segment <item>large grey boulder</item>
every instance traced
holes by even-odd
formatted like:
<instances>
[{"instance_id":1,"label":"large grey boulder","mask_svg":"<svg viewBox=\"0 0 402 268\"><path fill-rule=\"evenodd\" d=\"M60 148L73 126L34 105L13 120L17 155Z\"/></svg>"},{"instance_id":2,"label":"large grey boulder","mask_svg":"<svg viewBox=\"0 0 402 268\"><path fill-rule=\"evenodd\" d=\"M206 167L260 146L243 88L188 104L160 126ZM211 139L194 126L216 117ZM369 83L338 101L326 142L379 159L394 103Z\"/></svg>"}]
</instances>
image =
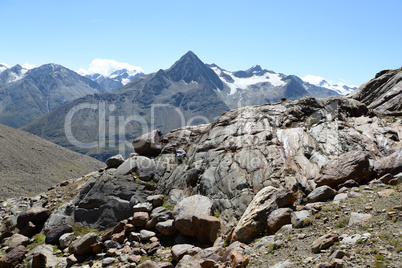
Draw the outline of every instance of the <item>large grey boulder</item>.
<instances>
[{"instance_id":1,"label":"large grey boulder","mask_svg":"<svg viewBox=\"0 0 402 268\"><path fill-rule=\"evenodd\" d=\"M69 225L73 225L74 223L74 216L75 206L71 203L73 202L67 202L54 210L50 216L45 223L43 229L45 233L51 230L60 226L68 224Z\"/></svg>"},{"instance_id":2,"label":"large grey boulder","mask_svg":"<svg viewBox=\"0 0 402 268\"><path fill-rule=\"evenodd\" d=\"M270 213L279 208L294 205L295 197L291 191L282 189L278 189L271 186L268 186L259 191L247 208L234 230L231 239L232 241L248 242L255 237L266 230L267 217Z\"/></svg>"},{"instance_id":3,"label":"large grey boulder","mask_svg":"<svg viewBox=\"0 0 402 268\"><path fill-rule=\"evenodd\" d=\"M339 184L346 182L348 180L352 179L357 182L362 182L368 180L372 174L372 169L370 166L369 159L370 155L368 152L360 151L351 151L341 155L337 158L328 162L321 170L321 175L314 180L320 186L327 185L333 188L337 188Z\"/></svg>"},{"instance_id":4,"label":"large grey boulder","mask_svg":"<svg viewBox=\"0 0 402 268\"><path fill-rule=\"evenodd\" d=\"M311 192L307 197L307 201L308 203L323 202L328 200L334 197L337 193L337 191L333 189L326 185L324 185L319 187L318 187Z\"/></svg>"},{"instance_id":5,"label":"large grey boulder","mask_svg":"<svg viewBox=\"0 0 402 268\"><path fill-rule=\"evenodd\" d=\"M154 157L158 156L161 152L163 147L162 144L162 134L161 130L157 129L142 135L133 140L132 144L136 153L140 155Z\"/></svg>"},{"instance_id":6,"label":"large grey boulder","mask_svg":"<svg viewBox=\"0 0 402 268\"><path fill-rule=\"evenodd\" d=\"M144 202L148 196L153 194L153 191L147 190L147 186L133 180L128 180L118 175L103 174L101 177L96 180L89 180L72 202L75 206L74 215L74 220L92 228L103 230L105 229L114 227L119 221L126 219L133 215L133 206L130 200L134 199L138 202Z\"/></svg>"},{"instance_id":7,"label":"large grey boulder","mask_svg":"<svg viewBox=\"0 0 402 268\"><path fill-rule=\"evenodd\" d=\"M120 154L113 156L109 158L106 160L106 164L108 168L116 168L120 166L125 160L123 156Z\"/></svg>"},{"instance_id":8,"label":"large grey boulder","mask_svg":"<svg viewBox=\"0 0 402 268\"><path fill-rule=\"evenodd\" d=\"M211 216L213 213L213 205L212 201L208 197L200 195L195 195L186 198L179 202L175 207L173 211L173 217L175 221L175 226L177 230L181 233L185 235L192 236L196 235L195 231L195 227L193 221L193 216Z\"/></svg>"}]
</instances>

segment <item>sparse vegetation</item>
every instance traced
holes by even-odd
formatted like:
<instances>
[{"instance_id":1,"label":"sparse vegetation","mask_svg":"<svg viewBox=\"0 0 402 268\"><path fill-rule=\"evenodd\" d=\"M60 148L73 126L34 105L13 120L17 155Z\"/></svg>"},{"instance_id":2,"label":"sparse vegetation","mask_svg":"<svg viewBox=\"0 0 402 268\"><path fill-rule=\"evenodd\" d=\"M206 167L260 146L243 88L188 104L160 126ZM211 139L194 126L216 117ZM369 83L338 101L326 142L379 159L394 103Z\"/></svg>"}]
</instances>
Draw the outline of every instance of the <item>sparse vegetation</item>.
<instances>
[{"instance_id":1,"label":"sparse vegetation","mask_svg":"<svg viewBox=\"0 0 402 268\"><path fill-rule=\"evenodd\" d=\"M31 244L27 245L27 249L32 249L39 245L43 244L44 243L45 243L46 236L40 233L33 236L33 242Z\"/></svg>"}]
</instances>

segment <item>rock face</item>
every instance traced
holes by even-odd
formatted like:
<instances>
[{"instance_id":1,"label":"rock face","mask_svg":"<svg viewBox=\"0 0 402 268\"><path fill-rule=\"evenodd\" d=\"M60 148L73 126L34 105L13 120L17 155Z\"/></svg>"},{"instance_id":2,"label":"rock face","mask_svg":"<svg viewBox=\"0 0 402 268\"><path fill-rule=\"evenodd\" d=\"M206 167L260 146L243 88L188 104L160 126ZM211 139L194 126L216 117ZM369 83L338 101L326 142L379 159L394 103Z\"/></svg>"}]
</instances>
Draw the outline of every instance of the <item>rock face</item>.
<instances>
[{"instance_id":1,"label":"rock face","mask_svg":"<svg viewBox=\"0 0 402 268\"><path fill-rule=\"evenodd\" d=\"M321 171L321 175L314 181L319 185L327 185L333 188L335 188L340 184L352 179L357 182L361 182L369 179L372 173L369 161L369 155L367 152L359 151L353 151L340 155L338 158L331 161L326 164Z\"/></svg>"},{"instance_id":2,"label":"rock face","mask_svg":"<svg viewBox=\"0 0 402 268\"><path fill-rule=\"evenodd\" d=\"M402 69L398 69L396 70L385 70L380 72L376 74L375 78L372 79L358 88L357 90L349 96L364 103L371 109L375 109L382 112L387 112L398 111L402 110Z\"/></svg>"},{"instance_id":3,"label":"rock face","mask_svg":"<svg viewBox=\"0 0 402 268\"><path fill-rule=\"evenodd\" d=\"M155 157L159 155L162 150L162 134L161 130L157 129L153 131L142 135L138 138L134 139L132 143L135 151L136 152L141 155L146 156Z\"/></svg>"},{"instance_id":4,"label":"rock face","mask_svg":"<svg viewBox=\"0 0 402 268\"><path fill-rule=\"evenodd\" d=\"M211 216L213 213L213 205L211 200L207 197L199 195L195 195L186 198L179 202L175 207L173 212L173 216L175 221L175 226L178 231L183 234L189 236L196 236L196 231L193 220L193 216Z\"/></svg>"},{"instance_id":5,"label":"rock face","mask_svg":"<svg viewBox=\"0 0 402 268\"><path fill-rule=\"evenodd\" d=\"M254 237L259 234L265 231L266 227L267 216L273 211L279 208L293 205L295 198L292 192L284 190L280 190L271 186L263 188L260 192L259 191L247 208L233 232L231 239L233 241L247 242Z\"/></svg>"}]
</instances>

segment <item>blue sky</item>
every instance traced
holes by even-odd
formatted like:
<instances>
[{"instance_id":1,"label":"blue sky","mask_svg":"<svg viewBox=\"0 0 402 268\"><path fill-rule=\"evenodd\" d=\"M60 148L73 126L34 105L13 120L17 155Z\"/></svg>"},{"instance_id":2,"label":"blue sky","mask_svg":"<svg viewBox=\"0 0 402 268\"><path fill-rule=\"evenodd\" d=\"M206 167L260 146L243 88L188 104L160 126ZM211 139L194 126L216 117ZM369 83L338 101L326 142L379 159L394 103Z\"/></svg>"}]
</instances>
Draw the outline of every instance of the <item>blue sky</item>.
<instances>
[{"instance_id":1,"label":"blue sky","mask_svg":"<svg viewBox=\"0 0 402 268\"><path fill-rule=\"evenodd\" d=\"M31 1L0 0L1 35L0 48L0 61L11 65L28 63L38 65L52 62L60 64L74 70L85 68L95 59L112 59L141 67L147 73L167 68L189 50L193 50L205 63L214 63L230 71L243 70L257 64L267 69L282 73L303 76L311 74L324 77L333 82L343 81L350 84L359 85L374 77L375 73L383 69L394 69L402 66L402 34L400 16L402 0L367 1L354 0L344 1L270 1L266 0L230 1L117 1L94 1L90 0L50 1L41 0Z\"/></svg>"}]
</instances>

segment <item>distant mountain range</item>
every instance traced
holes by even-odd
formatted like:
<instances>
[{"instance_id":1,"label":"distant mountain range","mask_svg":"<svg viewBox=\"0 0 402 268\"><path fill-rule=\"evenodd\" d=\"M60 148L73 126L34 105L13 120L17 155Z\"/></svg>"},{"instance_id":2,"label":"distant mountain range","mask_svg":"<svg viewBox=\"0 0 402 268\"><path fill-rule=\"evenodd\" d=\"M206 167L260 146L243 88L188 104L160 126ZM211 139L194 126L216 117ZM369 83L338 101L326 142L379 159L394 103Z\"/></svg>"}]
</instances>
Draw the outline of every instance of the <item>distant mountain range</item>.
<instances>
[{"instance_id":1,"label":"distant mountain range","mask_svg":"<svg viewBox=\"0 0 402 268\"><path fill-rule=\"evenodd\" d=\"M118 145L133 151L130 144L127 148L121 144L122 140L128 141L153 128L160 128L165 132L183 126L210 122L216 119L221 113L240 106L263 104L269 102L277 102L284 98L292 100L306 96L325 97L342 93L326 86L320 86L307 82L296 76L279 74L263 69L257 65L245 71L231 72L225 70L214 64L210 65L205 64L190 50L168 69L145 75L137 75L135 79L116 91L100 94L88 95L68 103L52 111L24 127L23 129L61 145L82 153L87 153L99 159L103 159L120 151ZM124 84L127 80L119 72L108 77L97 75L89 76L95 81L99 80L111 82L110 80ZM65 132L65 124L68 114L71 120L69 138ZM92 108L73 110L77 107L91 107ZM100 135L102 137L100 144L95 144ZM112 86L101 86L105 89L111 90ZM71 111L75 111L72 116Z\"/></svg>"},{"instance_id":2,"label":"distant mountain range","mask_svg":"<svg viewBox=\"0 0 402 268\"><path fill-rule=\"evenodd\" d=\"M11 67L4 64L0 64L0 124L4 124L16 128L24 126L41 116L63 105L70 101L89 95L113 91L121 88L135 78L144 74L140 72L127 71L127 69L117 70L107 77L100 74L87 75L87 77L83 77L75 72L57 64L47 64L31 69L24 68L19 65Z\"/></svg>"},{"instance_id":3,"label":"distant mountain range","mask_svg":"<svg viewBox=\"0 0 402 268\"><path fill-rule=\"evenodd\" d=\"M109 92L117 90L121 88L136 78L144 75L144 73L136 70L132 70L122 69L121 70L117 70L113 72L109 75L103 75L98 73L85 75L85 78L86 77L96 82L106 88Z\"/></svg>"}]
</instances>

